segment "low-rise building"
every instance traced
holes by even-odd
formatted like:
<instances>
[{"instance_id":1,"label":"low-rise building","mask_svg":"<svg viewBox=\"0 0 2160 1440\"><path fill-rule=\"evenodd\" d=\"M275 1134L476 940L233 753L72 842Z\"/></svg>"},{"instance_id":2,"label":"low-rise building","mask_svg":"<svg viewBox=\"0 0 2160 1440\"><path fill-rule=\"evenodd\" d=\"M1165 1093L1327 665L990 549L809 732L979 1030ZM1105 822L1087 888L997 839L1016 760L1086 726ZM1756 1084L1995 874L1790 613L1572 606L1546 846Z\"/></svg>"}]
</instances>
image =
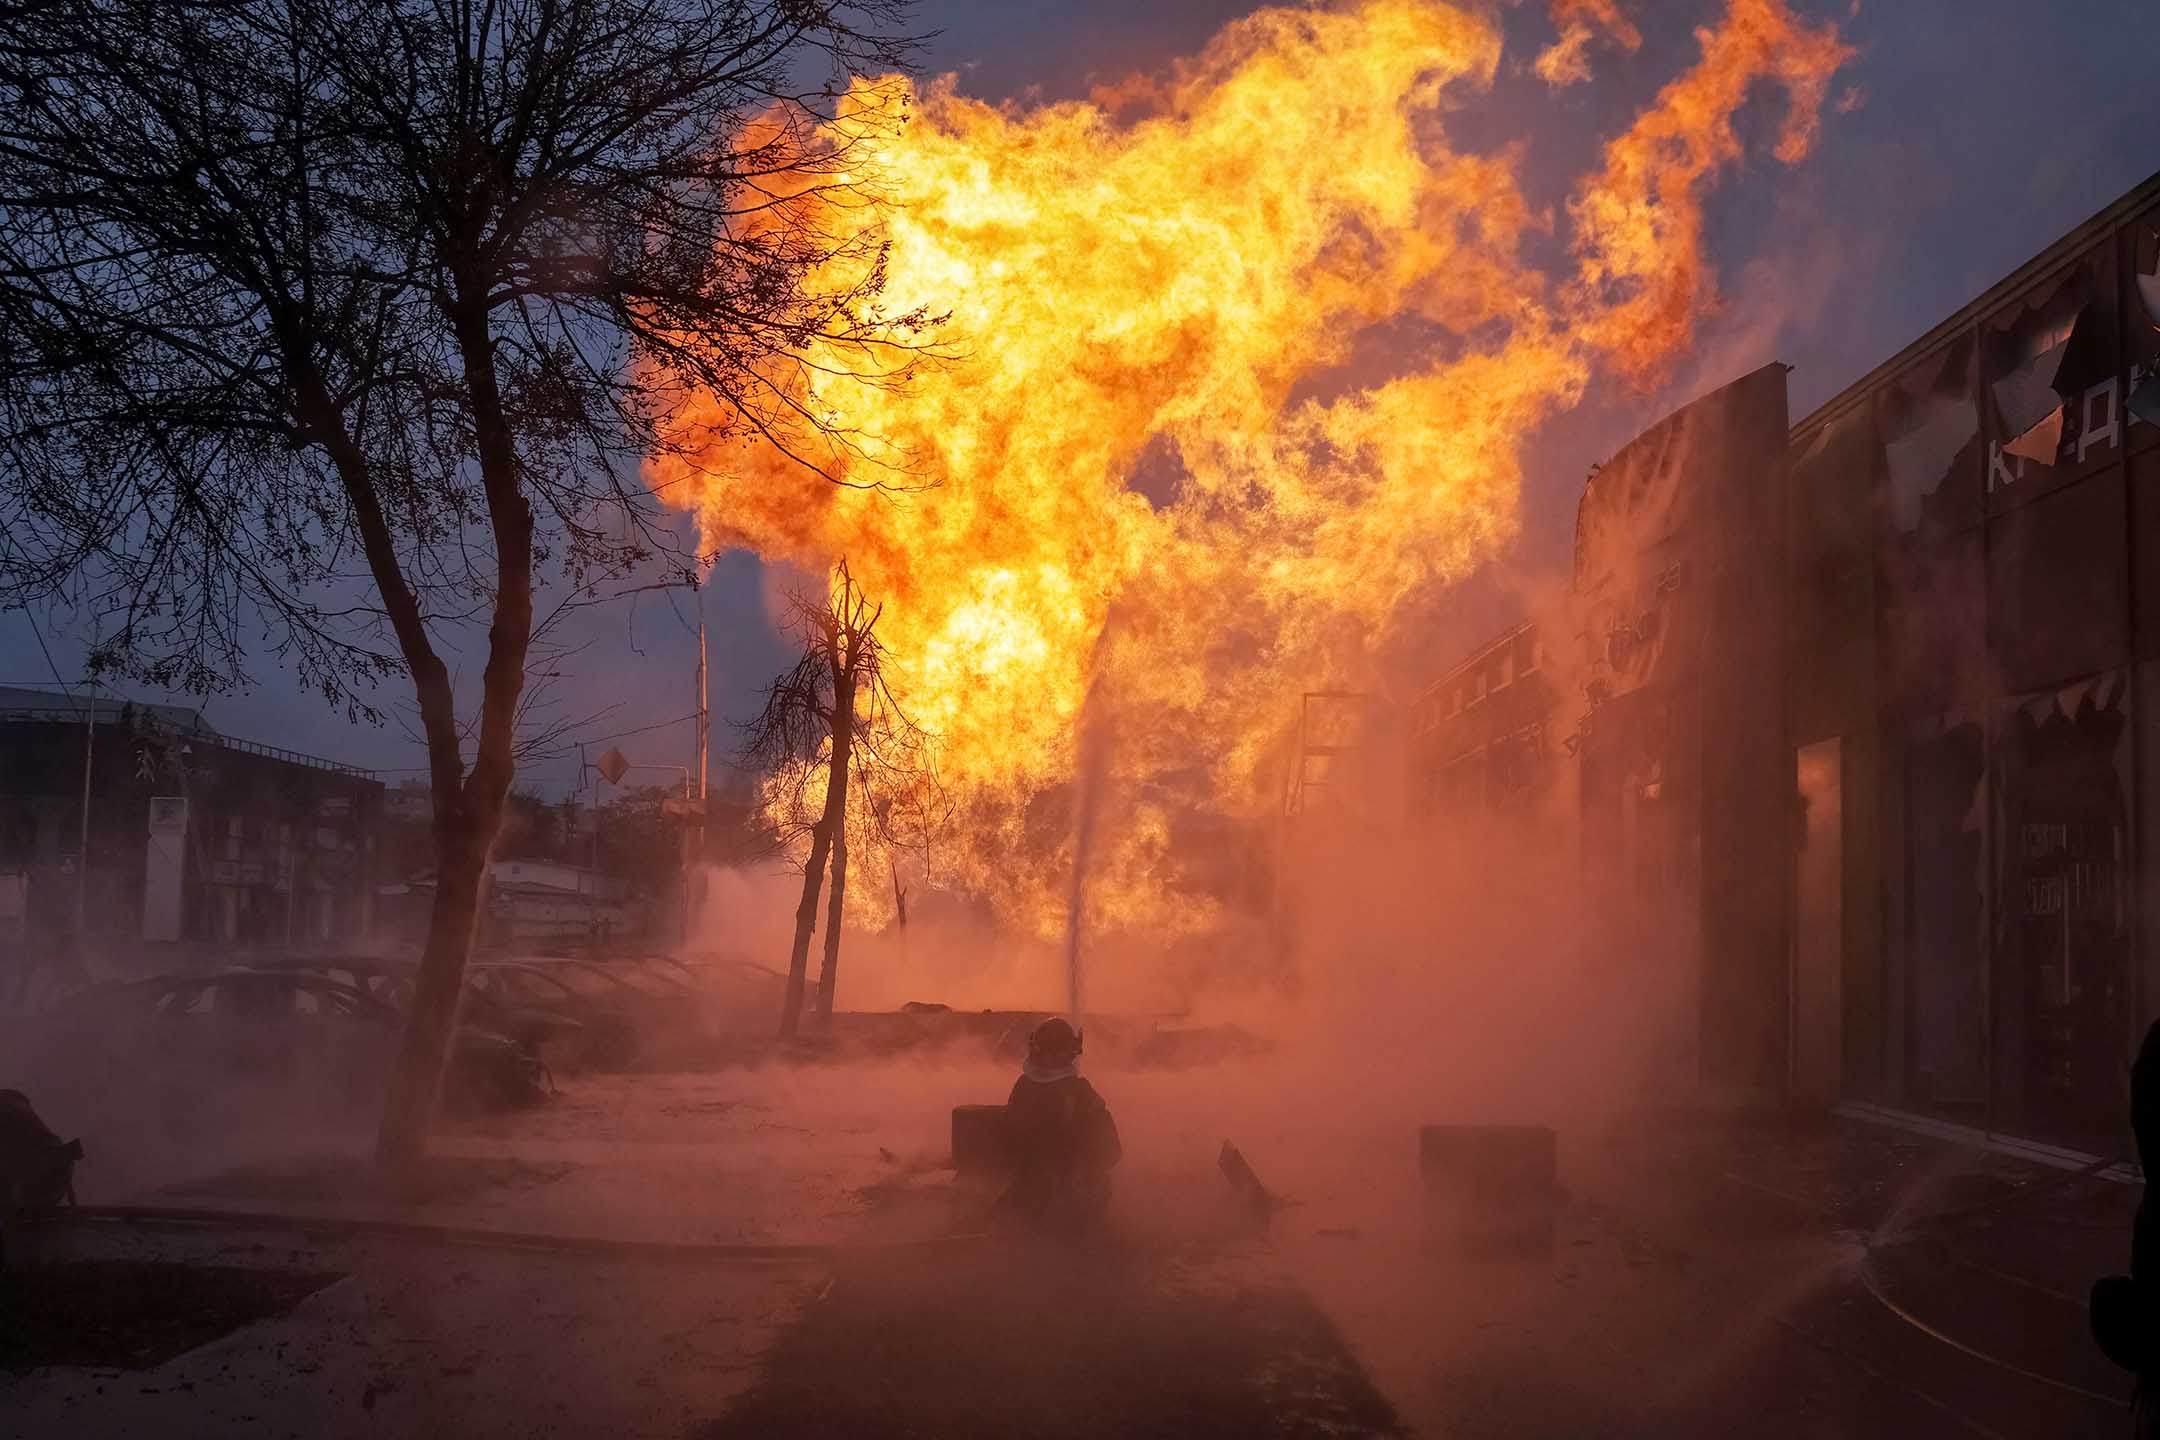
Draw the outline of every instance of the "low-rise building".
<instances>
[{"instance_id":1,"label":"low-rise building","mask_svg":"<svg viewBox=\"0 0 2160 1440\"><path fill-rule=\"evenodd\" d=\"M1782 370L1769 366L1661 420L1590 477L1579 512L1573 586L1531 621L1453 664L1413 707L1409 778L1416 807L1458 827L1535 798L1568 827L1588 906L1663 899L1701 976L1698 1078L1881 1110L2094 1154L2121 1144L2127 1067L2160 1004L2160 654L2160 184L2155 176L1788 429ZM1548 683L1520 689L1524 647Z\"/></svg>"},{"instance_id":2,"label":"low-rise building","mask_svg":"<svg viewBox=\"0 0 2160 1440\"><path fill-rule=\"evenodd\" d=\"M656 922L652 904L634 897L625 878L570 863L531 859L496 859L490 862L476 943L486 946L585 944L650 938ZM384 884L379 894L387 937L417 945L424 940L435 895L435 878L431 871L407 881Z\"/></svg>"},{"instance_id":3,"label":"low-rise building","mask_svg":"<svg viewBox=\"0 0 2160 1440\"><path fill-rule=\"evenodd\" d=\"M375 838L384 787L364 769L222 734L193 709L84 693L0 688L0 869L25 954L54 949L80 953L92 973L123 973L166 963L174 946L318 946L360 939L371 929Z\"/></svg>"}]
</instances>

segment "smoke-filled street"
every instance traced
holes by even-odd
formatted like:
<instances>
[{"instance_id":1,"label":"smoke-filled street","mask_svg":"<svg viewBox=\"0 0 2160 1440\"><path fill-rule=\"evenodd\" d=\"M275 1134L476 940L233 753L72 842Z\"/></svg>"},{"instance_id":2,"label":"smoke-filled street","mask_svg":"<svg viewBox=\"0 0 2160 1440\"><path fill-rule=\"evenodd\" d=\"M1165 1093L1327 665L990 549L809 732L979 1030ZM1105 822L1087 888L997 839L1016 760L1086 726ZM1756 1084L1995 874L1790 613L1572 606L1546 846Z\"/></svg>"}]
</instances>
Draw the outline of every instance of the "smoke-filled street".
<instances>
[{"instance_id":1,"label":"smoke-filled street","mask_svg":"<svg viewBox=\"0 0 2160 1440\"><path fill-rule=\"evenodd\" d=\"M0 4L0 1440L141 1436L1486 1440L2160 1435L2160 762L2160 16L2119 0L1090 0L14 0Z\"/></svg>"},{"instance_id":2,"label":"smoke-filled street","mask_svg":"<svg viewBox=\"0 0 2160 1440\"><path fill-rule=\"evenodd\" d=\"M1261 1129L1242 1138L1255 1168L1286 1202L1265 1219L1249 1214L1194 1128L1134 1128L1115 1223L1081 1241L1014 1235L991 1224L992 1188L954 1179L921 1121L936 1101L979 1096L996 1074L974 1065L908 1063L860 1071L640 1077L517 1123L446 1136L419 1197L386 1204L332 1156L223 1168L124 1198L189 1220L90 1219L20 1234L14 1261L223 1267L299 1279L303 1297L216 1337L187 1334L184 1305L144 1334L151 1358L67 1356L97 1336L4 1334L13 1354L46 1344L52 1362L0 1381L15 1433L902 1435L1382 1435L1706 1435L1835 1436L1861 1434L2110 1435L2125 1422L2124 1390L2086 1340L2078 1278L2111 1257L2135 1191L1871 1127L1647 1112L1562 1138L1567 1189L1549 1254L1467 1258L1424 1217L1414 1156L1401 1137L1349 1127L1327 1138ZM1112 1094L1266 1075L1101 1076Z\"/></svg>"}]
</instances>

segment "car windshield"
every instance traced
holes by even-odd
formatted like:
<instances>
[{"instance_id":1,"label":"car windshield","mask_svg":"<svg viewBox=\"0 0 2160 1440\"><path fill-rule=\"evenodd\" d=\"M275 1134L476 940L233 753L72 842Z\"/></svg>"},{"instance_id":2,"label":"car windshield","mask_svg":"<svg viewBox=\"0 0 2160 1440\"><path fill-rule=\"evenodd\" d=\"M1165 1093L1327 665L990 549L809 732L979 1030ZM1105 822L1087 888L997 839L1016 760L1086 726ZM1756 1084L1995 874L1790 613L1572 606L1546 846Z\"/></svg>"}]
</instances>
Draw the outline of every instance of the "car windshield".
<instances>
[{"instance_id":1,"label":"car windshield","mask_svg":"<svg viewBox=\"0 0 2160 1440\"><path fill-rule=\"evenodd\" d=\"M292 993L292 1009L295 1014L351 1017L369 1013L361 992L354 988L332 982L319 985L304 983L294 986Z\"/></svg>"},{"instance_id":2,"label":"car windshield","mask_svg":"<svg viewBox=\"0 0 2160 1440\"><path fill-rule=\"evenodd\" d=\"M473 971L472 984L480 993L503 1003L522 1004L556 1004L575 993L550 975L527 969L490 968Z\"/></svg>"},{"instance_id":3,"label":"car windshield","mask_svg":"<svg viewBox=\"0 0 2160 1440\"><path fill-rule=\"evenodd\" d=\"M688 986L663 972L642 968L626 968L610 972L609 977L620 984L654 997L678 998L687 993Z\"/></svg>"},{"instance_id":4,"label":"car windshield","mask_svg":"<svg viewBox=\"0 0 2160 1440\"><path fill-rule=\"evenodd\" d=\"M576 993L589 998L603 998L619 994L624 987L623 982L593 968L582 966L565 966L548 970L549 976Z\"/></svg>"}]
</instances>

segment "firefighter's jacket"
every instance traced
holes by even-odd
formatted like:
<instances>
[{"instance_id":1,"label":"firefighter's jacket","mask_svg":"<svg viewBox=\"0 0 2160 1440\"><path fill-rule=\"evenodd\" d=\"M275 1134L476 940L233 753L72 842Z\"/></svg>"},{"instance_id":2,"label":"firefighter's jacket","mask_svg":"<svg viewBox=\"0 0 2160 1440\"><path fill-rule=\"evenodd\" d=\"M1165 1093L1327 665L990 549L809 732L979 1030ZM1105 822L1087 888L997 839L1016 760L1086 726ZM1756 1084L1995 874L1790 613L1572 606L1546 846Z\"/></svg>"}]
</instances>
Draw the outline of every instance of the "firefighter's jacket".
<instances>
[{"instance_id":1,"label":"firefighter's jacket","mask_svg":"<svg viewBox=\"0 0 2160 1440\"><path fill-rule=\"evenodd\" d=\"M1006 1133L1014 1180L1011 1201L1024 1210L1041 1210L1064 1192L1106 1188L1108 1172L1123 1155L1117 1128L1106 1104L1087 1079L1068 1071L1052 1079L1038 1079L1025 1074L1017 1080L1007 1104Z\"/></svg>"}]
</instances>

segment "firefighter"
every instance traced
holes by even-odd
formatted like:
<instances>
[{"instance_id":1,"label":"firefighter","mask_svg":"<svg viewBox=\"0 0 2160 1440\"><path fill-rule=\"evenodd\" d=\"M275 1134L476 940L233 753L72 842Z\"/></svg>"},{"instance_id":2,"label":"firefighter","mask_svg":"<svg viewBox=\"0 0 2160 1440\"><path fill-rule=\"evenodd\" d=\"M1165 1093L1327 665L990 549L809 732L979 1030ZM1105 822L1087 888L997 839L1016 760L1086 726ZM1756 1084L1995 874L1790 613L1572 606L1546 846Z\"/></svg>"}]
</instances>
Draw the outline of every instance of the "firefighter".
<instances>
[{"instance_id":1,"label":"firefighter","mask_svg":"<svg viewBox=\"0 0 2160 1440\"><path fill-rule=\"evenodd\" d=\"M1061 1228L1088 1228L1099 1222L1106 1211L1110 1192L1110 1172L1122 1155L1117 1128L1108 1107L1092 1085L1076 1071L1083 1035L1063 1019L1054 1018L1041 1022L1030 1035L1027 1057L1006 1106L1006 1137L1013 1178L999 1209L1029 1221Z\"/></svg>"}]
</instances>

